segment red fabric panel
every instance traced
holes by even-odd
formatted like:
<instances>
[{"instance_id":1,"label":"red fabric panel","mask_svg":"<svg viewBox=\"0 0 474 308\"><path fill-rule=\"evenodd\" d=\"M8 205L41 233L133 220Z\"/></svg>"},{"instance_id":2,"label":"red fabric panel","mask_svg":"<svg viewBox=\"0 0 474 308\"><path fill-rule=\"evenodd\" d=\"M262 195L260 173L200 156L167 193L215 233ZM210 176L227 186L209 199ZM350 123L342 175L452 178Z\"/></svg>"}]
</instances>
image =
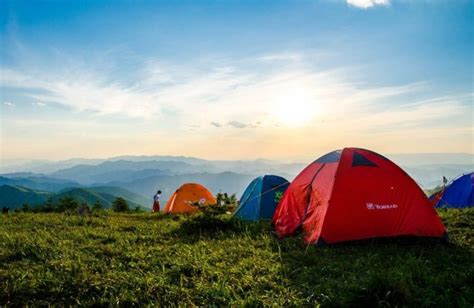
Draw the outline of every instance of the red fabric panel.
<instances>
[{"instance_id":1,"label":"red fabric panel","mask_svg":"<svg viewBox=\"0 0 474 308\"><path fill-rule=\"evenodd\" d=\"M325 217L329 201L330 200L334 182L335 174L338 168L339 163L326 163L317 175L311 185L311 191L310 200L306 216L303 223L303 229L305 233L305 242L310 243L315 243L319 238Z\"/></svg>"},{"instance_id":2,"label":"red fabric panel","mask_svg":"<svg viewBox=\"0 0 474 308\"><path fill-rule=\"evenodd\" d=\"M293 181L285 192L276 209L273 219L274 226L279 237L284 237L293 234L301 224L305 215L307 205L309 205L310 185L316 173L323 165L316 163L312 163L305 168Z\"/></svg>"},{"instance_id":3,"label":"red fabric panel","mask_svg":"<svg viewBox=\"0 0 474 308\"><path fill-rule=\"evenodd\" d=\"M336 175L335 184L323 224L321 235L326 243L333 243L343 241L380 237L407 235L438 237L442 237L445 231L444 227L436 212L421 189L408 175L392 162L372 152L365 150L348 148L343 151ZM352 167L353 150L375 163L379 167L362 166Z\"/></svg>"}]
</instances>

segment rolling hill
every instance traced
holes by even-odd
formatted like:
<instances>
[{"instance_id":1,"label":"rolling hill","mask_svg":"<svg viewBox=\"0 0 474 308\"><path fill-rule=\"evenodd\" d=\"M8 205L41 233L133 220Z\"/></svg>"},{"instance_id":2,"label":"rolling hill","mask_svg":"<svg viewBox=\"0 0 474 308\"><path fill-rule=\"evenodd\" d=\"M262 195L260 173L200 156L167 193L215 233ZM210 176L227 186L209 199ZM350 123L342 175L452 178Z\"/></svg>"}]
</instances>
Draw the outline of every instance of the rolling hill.
<instances>
[{"instance_id":1,"label":"rolling hill","mask_svg":"<svg viewBox=\"0 0 474 308\"><path fill-rule=\"evenodd\" d=\"M19 186L11 185L2 185L0 188L0 207L9 207L12 209L20 208L25 202L31 206L37 206L43 204L48 198L53 196L53 194L49 192L41 191Z\"/></svg>"},{"instance_id":2,"label":"rolling hill","mask_svg":"<svg viewBox=\"0 0 474 308\"><path fill-rule=\"evenodd\" d=\"M129 190L122 187L106 186L98 186L94 187L90 187L86 190L99 194L106 194L116 196L122 196L131 203L132 203L148 208L150 203L152 202L152 198L146 198Z\"/></svg>"},{"instance_id":3,"label":"rolling hill","mask_svg":"<svg viewBox=\"0 0 474 308\"><path fill-rule=\"evenodd\" d=\"M52 197L54 203L58 203L63 198L67 196L76 199L79 203L83 202L91 206L98 200L104 208L110 208L116 197L121 197L125 199L131 208L139 206L143 208L149 208L150 206L145 198L138 195L123 188L117 187L102 187L84 188L78 187L65 189L58 193L52 193L44 191L35 190L24 187L11 185L2 185L0 188L0 207L6 206L12 209L21 208L24 203L28 203L30 206L35 207L44 204L49 197Z\"/></svg>"}]
</instances>

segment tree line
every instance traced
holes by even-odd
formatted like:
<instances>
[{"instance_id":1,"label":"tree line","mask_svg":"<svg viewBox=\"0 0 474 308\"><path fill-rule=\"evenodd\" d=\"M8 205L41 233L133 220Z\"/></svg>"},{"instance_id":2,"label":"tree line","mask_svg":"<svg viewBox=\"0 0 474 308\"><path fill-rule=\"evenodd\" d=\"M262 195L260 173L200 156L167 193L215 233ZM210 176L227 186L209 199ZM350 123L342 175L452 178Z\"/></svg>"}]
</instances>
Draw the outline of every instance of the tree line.
<instances>
[{"instance_id":1,"label":"tree line","mask_svg":"<svg viewBox=\"0 0 474 308\"><path fill-rule=\"evenodd\" d=\"M94 204L91 205L85 202L80 201L71 196L65 196L55 202L51 196L42 204L33 206L28 203L23 203L20 208L15 209L15 212L46 213L53 213L76 212L80 214L85 214L93 212L98 212L107 210L99 200L96 200ZM229 195L226 193L218 193L216 196L217 201L215 206L203 209L206 212L217 212L214 214L220 214L226 212L232 212L238 204L235 194ZM130 207L127 201L121 197L116 197L112 203L110 210L116 212L143 212L142 208L138 206L132 209ZM1 211L5 214L10 211L10 207L3 206ZM200 207L198 203L192 205Z\"/></svg>"},{"instance_id":2,"label":"tree line","mask_svg":"<svg viewBox=\"0 0 474 308\"><path fill-rule=\"evenodd\" d=\"M33 206L24 202L20 208L15 209L16 212L48 213L79 212L77 213L84 214L94 212L98 212L106 210L102 203L98 200L91 206L85 202L81 202L71 196L65 196L56 202L50 196L42 205ZM115 212L129 212L133 211L138 212L142 211L140 207L136 207L132 210L126 200L121 197L117 197L111 204L111 210ZM3 207L3 213L7 213L10 209L7 207Z\"/></svg>"}]
</instances>

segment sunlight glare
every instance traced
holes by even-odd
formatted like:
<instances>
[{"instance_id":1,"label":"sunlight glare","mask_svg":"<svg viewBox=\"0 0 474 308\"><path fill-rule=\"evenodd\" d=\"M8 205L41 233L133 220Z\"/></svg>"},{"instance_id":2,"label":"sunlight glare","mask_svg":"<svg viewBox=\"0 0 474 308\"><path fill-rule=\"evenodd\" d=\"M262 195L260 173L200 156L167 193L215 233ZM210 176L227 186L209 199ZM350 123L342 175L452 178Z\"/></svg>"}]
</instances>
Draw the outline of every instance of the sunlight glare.
<instances>
[{"instance_id":1,"label":"sunlight glare","mask_svg":"<svg viewBox=\"0 0 474 308\"><path fill-rule=\"evenodd\" d=\"M274 116L279 122L292 127L302 126L310 121L314 117L316 110L315 98L311 94L309 90L304 87L294 87L283 91L276 100L274 112Z\"/></svg>"}]
</instances>

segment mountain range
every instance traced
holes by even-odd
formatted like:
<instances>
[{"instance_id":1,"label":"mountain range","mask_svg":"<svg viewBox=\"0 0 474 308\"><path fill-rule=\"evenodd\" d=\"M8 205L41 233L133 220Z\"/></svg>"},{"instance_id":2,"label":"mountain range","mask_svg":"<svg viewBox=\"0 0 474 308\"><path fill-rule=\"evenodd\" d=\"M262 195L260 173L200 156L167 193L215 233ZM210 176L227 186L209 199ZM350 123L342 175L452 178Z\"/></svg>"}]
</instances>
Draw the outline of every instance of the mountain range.
<instances>
[{"instance_id":1,"label":"mountain range","mask_svg":"<svg viewBox=\"0 0 474 308\"><path fill-rule=\"evenodd\" d=\"M66 188L75 187L81 187L82 185L76 182L63 179L60 179L49 177L42 175L36 175L32 173L19 173L17 174L5 174L0 177L0 185L9 185L26 187L31 189L38 190L53 192L58 192Z\"/></svg>"},{"instance_id":2,"label":"mountain range","mask_svg":"<svg viewBox=\"0 0 474 308\"><path fill-rule=\"evenodd\" d=\"M198 182L209 188L213 193L222 192L241 194L252 179L263 174L274 174L282 176L291 181L310 161L303 163L290 163L262 159L229 161L217 160L206 160L192 157L174 156L121 156L108 159L73 159L59 162L41 161L8 163L1 166L0 185L7 185L16 187L20 187L26 197L37 191L40 199L44 197L45 193L60 194L67 191L87 200L98 199L97 193L107 204L117 196L125 197L134 204L150 207L153 194L158 190L162 190L164 201L184 182ZM388 156L416 180L423 189L429 189L441 184L442 176L451 179L463 173L470 172L474 169L474 154L401 154ZM0 192L0 206L5 198L5 192Z\"/></svg>"}]
</instances>

